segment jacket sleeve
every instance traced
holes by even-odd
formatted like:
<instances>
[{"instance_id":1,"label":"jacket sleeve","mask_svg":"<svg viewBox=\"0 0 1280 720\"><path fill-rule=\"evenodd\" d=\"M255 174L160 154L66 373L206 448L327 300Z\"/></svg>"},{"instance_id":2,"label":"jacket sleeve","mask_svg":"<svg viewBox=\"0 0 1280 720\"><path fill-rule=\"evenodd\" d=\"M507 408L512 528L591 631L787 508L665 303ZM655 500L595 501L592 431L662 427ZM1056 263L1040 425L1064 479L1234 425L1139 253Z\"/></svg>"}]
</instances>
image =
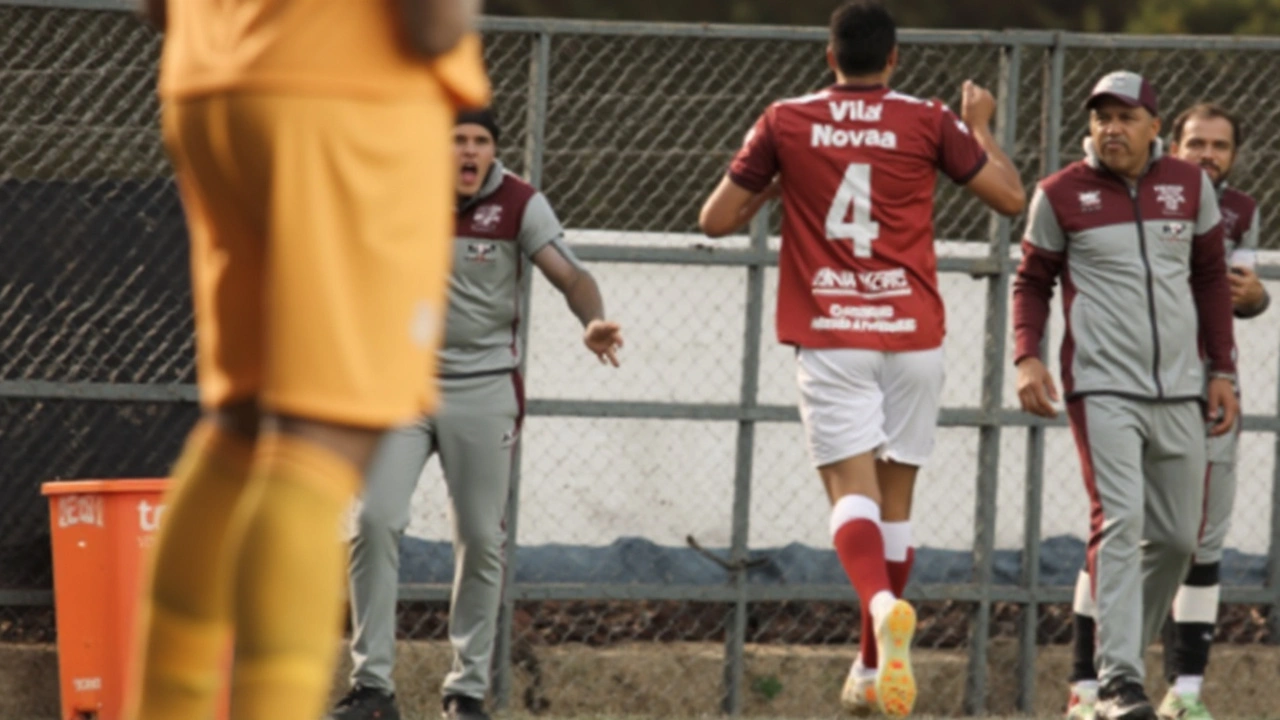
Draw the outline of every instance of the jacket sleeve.
<instances>
[{"instance_id":1,"label":"jacket sleeve","mask_svg":"<svg viewBox=\"0 0 1280 720\"><path fill-rule=\"evenodd\" d=\"M1260 212L1255 204L1248 227L1244 232L1238 249L1256 252L1259 246L1260 234ZM1234 312L1235 318L1248 319L1259 316L1269 307L1271 299L1264 285L1263 290L1264 294L1262 302L1255 307L1247 308L1235 308ZM1231 259L1227 258L1229 265Z\"/></svg>"},{"instance_id":2,"label":"jacket sleeve","mask_svg":"<svg viewBox=\"0 0 1280 720\"><path fill-rule=\"evenodd\" d=\"M1192 242L1190 284L1196 308L1201 338L1211 373L1235 374L1233 330L1233 308L1228 280L1221 217L1216 195L1206 175L1202 174L1200 206L1195 235Z\"/></svg>"},{"instance_id":3,"label":"jacket sleeve","mask_svg":"<svg viewBox=\"0 0 1280 720\"><path fill-rule=\"evenodd\" d=\"M1055 284L1065 262L1066 238L1043 187L1038 187L1031 200L1027 227L1022 244L1022 257L1013 285L1013 322L1015 338L1014 359L1015 364L1028 357L1040 358L1040 350Z\"/></svg>"}]
</instances>

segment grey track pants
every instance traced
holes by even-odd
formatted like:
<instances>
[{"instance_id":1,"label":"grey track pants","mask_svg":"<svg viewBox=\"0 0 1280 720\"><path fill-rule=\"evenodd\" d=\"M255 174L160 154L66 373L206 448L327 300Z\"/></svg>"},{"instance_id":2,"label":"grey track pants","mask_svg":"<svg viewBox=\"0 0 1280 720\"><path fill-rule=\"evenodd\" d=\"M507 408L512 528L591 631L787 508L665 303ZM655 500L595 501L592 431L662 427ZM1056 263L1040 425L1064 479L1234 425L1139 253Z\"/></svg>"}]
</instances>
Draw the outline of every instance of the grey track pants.
<instances>
[{"instance_id":1,"label":"grey track pants","mask_svg":"<svg viewBox=\"0 0 1280 720\"><path fill-rule=\"evenodd\" d=\"M490 669L503 581L505 526L512 454L522 415L523 395L518 374L507 373L441 381L442 403L437 415L387 433L376 449L367 472L363 500L351 549L350 578L351 583L353 683L393 691L392 668L394 663L400 539L410 521L410 502L423 467L433 452L439 454L451 501L455 566L448 632L454 651L453 668L443 682L443 692L483 699L489 689Z\"/></svg>"},{"instance_id":2,"label":"grey track pants","mask_svg":"<svg viewBox=\"0 0 1280 720\"><path fill-rule=\"evenodd\" d=\"M1091 503L1091 532L1086 559L1093 579L1097 610L1097 671L1102 685L1120 679L1141 683L1144 678L1143 652L1158 633L1195 551L1203 507L1206 464L1205 426L1199 402L1158 403L1106 395L1095 395L1069 401L1068 412Z\"/></svg>"},{"instance_id":3,"label":"grey track pants","mask_svg":"<svg viewBox=\"0 0 1280 720\"><path fill-rule=\"evenodd\" d=\"M1194 555L1194 562L1198 564L1208 564L1221 562L1226 536L1230 526L1230 520L1234 505L1237 483L1236 459L1240 436L1240 423L1230 433L1208 439L1208 468L1203 528L1198 546Z\"/></svg>"}]
</instances>

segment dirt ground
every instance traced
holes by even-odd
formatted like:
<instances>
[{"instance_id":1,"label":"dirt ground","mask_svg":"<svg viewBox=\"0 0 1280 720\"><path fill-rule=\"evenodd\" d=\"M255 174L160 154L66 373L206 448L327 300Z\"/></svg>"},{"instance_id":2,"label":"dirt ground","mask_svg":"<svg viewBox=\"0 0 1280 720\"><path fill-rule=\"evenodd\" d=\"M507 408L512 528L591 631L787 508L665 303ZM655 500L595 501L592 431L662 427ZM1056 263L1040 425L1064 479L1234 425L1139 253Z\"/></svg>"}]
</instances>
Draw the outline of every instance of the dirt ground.
<instances>
[{"instance_id":1,"label":"dirt ground","mask_svg":"<svg viewBox=\"0 0 1280 720\"><path fill-rule=\"evenodd\" d=\"M717 713L722 647L719 643L635 643L602 648L573 644L528 649L517 653L517 685L513 699L513 714L525 717L621 716L698 717ZM838 689L850 662L850 651L837 647L758 645L747 648L745 712L754 717L805 718L833 716ZM1219 718L1280 718L1280 648L1254 645L1215 647L1214 664L1205 697ZM43 644L0 644L0 720L55 720L58 716L56 655L51 645ZM408 718L438 717L439 683L450 662L447 643L412 641L400 643L397 676L402 713ZM966 652L957 650L920 650L914 655L921 691L917 714L957 718L962 708ZM1037 670L1036 716L1058 716L1064 703L1062 679L1068 671L1069 653L1065 646L1042 647ZM1013 714L1016 686L1016 648L1010 641L993 642L988 687L989 709L996 715ZM334 696L345 688L346 656L344 652ZM1149 654L1149 676L1159 676L1159 652ZM1165 688L1153 681L1150 689L1158 696Z\"/></svg>"}]
</instances>

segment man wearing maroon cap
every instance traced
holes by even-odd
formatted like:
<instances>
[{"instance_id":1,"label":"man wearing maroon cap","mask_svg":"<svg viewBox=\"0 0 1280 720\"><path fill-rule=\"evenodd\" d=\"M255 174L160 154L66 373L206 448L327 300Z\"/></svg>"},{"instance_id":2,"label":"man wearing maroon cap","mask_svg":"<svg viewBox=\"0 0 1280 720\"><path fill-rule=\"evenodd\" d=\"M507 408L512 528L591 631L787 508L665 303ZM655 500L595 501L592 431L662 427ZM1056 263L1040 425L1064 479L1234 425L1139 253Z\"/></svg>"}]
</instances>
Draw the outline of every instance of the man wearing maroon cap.
<instances>
[{"instance_id":1,"label":"man wearing maroon cap","mask_svg":"<svg viewBox=\"0 0 1280 720\"><path fill-rule=\"evenodd\" d=\"M1236 492L1236 458L1241 427L1239 421L1229 433L1208 439L1204 518L1190 569L1173 602L1171 620L1165 622L1163 639L1165 672L1171 686L1156 713L1163 720L1213 720L1201 697L1220 600L1220 565ZM1250 196L1227 182L1245 136L1239 120L1231 111L1214 103L1200 102L1183 111L1172 122L1170 154L1202 167L1214 184L1220 207L1235 319L1258 318L1267 308L1271 300L1253 268L1260 237L1258 203ZM1069 720L1089 720L1096 699L1098 678L1094 669L1095 609L1088 571L1079 574L1075 591L1073 660L1070 681Z\"/></svg>"},{"instance_id":2,"label":"man wearing maroon cap","mask_svg":"<svg viewBox=\"0 0 1280 720\"><path fill-rule=\"evenodd\" d=\"M1155 720L1156 714L1144 691L1143 651L1160 629L1195 548L1203 501L1205 468L1204 416L1210 417L1212 435L1228 432L1236 420L1231 297L1226 275L1220 212L1213 184L1200 167L1162 154L1157 99L1150 85L1135 73L1120 71L1101 78L1088 98L1090 137L1085 140L1086 158L1041 181L1033 197L1014 292L1015 359L1019 397L1024 410L1045 417L1056 417L1057 388L1039 353L1054 284L1061 275L1066 329L1060 357L1063 393L1091 504L1091 528L1087 557L1097 609L1097 720ZM1201 339L1209 363L1200 360Z\"/></svg>"}]
</instances>

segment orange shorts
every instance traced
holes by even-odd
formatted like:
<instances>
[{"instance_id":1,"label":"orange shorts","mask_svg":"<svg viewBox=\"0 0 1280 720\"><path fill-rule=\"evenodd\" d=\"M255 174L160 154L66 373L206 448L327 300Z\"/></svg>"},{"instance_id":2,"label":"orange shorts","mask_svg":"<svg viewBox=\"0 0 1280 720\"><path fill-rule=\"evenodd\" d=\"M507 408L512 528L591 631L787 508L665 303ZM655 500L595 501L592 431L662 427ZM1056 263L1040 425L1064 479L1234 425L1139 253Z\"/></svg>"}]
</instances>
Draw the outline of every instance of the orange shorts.
<instances>
[{"instance_id":1,"label":"orange shorts","mask_svg":"<svg viewBox=\"0 0 1280 720\"><path fill-rule=\"evenodd\" d=\"M435 408L435 354L441 336L451 258L454 200L450 133L455 112L449 103L429 100L382 102L283 94L227 93L165 103L163 121L165 141L175 166L189 228L197 345L197 370L202 405L214 408L255 398L264 411L359 427L382 428L402 423Z\"/></svg>"}]
</instances>

